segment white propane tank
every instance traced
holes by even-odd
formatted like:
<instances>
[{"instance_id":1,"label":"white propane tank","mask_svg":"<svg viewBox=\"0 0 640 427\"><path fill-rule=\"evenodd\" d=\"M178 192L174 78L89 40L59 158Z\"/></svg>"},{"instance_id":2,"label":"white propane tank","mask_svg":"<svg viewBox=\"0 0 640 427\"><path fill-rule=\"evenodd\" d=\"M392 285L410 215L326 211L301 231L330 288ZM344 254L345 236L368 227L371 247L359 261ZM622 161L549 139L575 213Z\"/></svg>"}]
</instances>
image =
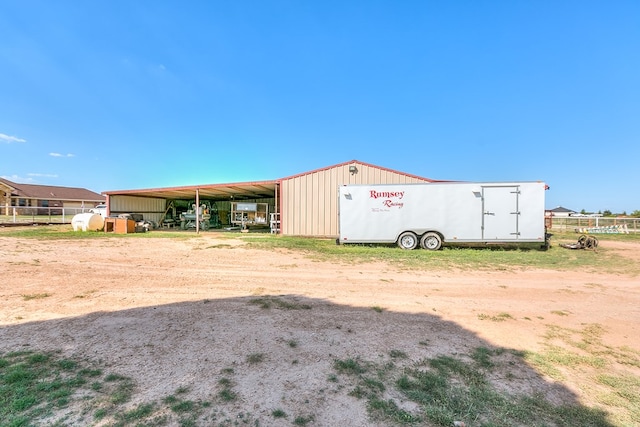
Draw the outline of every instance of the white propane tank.
<instances>
[{"instance_id":1,"label":"white propane tank","mask_svg":"<svg viewBox=\"0 0 640 427\"><path fill-rule=\"evenodd\" d=\"M96 231L101 230L104 226L104 219L101 215L92 213L81 213L75 215L72 219L71 224L74 231L82 230L83 231Z\"/></svg>"}]
</instances>

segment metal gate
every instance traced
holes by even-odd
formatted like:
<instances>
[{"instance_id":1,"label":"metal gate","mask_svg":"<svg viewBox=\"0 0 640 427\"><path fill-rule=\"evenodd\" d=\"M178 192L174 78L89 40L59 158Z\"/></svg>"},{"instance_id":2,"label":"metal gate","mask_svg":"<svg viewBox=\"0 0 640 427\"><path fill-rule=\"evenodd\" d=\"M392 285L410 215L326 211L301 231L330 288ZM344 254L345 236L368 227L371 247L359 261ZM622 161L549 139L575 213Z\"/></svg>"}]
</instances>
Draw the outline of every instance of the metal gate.
<instances>
[{"instance_id":1,"label":"metal gate","mask_svg":"<svg viewBox=\"0 0 640 427\"><path fill-rule=\"evenodd\" d=\"M496 240L517 240L519 237L519 213L518 198L520 191L518 186L487 186L483 188L483 196L482 200L483 210L482 230L483 240L487 241Z\"/></svg>"}]
</instances>

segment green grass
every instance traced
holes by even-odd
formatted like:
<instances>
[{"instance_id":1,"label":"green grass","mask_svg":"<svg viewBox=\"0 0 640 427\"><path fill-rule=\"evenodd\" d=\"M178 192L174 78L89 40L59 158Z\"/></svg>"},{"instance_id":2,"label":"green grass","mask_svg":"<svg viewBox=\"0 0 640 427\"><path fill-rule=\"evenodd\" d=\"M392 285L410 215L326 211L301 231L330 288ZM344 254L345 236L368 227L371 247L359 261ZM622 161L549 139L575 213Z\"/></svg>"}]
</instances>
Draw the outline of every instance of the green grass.
<instances>
[{"instance_id":1,"label":"green grass","mask_svg":"<svg viewBox=\"0 0 640 427\"><path fill-rule=\"evenodd\" d=\"M446 247L440 251L415 250L411 251L402 250L393 245L336 245L334 239L309 238L263 234L246 234L217 232L215 238L241 240L253 248L266 250L283 249L300 252L313 259L341 263L386 262L399 268L416 269L511 270L516 270L529 267L562 270L602 271L625 274L640 274L640 266L626 258L617 255L607 248L607 241L623 241L636 242L640 241L640 234L603 234L597 236L600 242L597 252L584 250L571 250L559 247L559 243L577 242L578 233L555 233L551 240L551 248L546 251L537 250L537 245L519 248L490 246L481 248L459 247ZM1 230L0 236L40 239L101 239L143 238L147 239L162 238L197 239L210 234L202 233L171 232L167 231L116 235L111 233L95 232L73 232L68 224L56 226L22 227ZM218 248L208 248L208 250L227 250Z\"/></svg>"},{"instance_id":2,"label":"green grass","mask_svg":"<svg viewBox=\"0 0 640 427\"><path fill-rule=\"evenodd\" d=\"M265 354L263 353L251 353L253 354L249 354L246 358L247 363L251 365L259 364L265 360Z\"/></svg>"},{"instance_id":3,"label":"green grass","mask_svg":"<svg viewBox=\"0 0 640 427\"><path fill-rule=\"evenodd\" d=\"M143 402L132 407L130 403L137 386L130 378L114 373L106 373L89 362L63 358L57 353L14 352L0 355L0 427L14 427L44 425L58 426L77 425L107 425L116 427L133 426L200 425L197 420L209 406L209 402L194 401L185 398L189 391L188 387L179 387L174 394L166 397L157 402Z\"/></svg>"},{"instance_id":4,"label":"green grass","mask_svg":"<svg viewBox=\"0 0 640 427\"><path fill-rule=\"evenodd\" d=\"M272 416L275 418L286 418L287 416L286 412L284 410L280 409L276 409L272 411Z\"/></svg>"},{"instance_id":5,"label":"green grass","mask_svg":"<svg viewBox=\"0 0 640 427\"><path fill-rule=\"evenodd\" d=\"M402 250L393 245L336 245L334 239L305 238L286 236L241 236L242 240L254 247L268 249L279 248L302 252L314 259L341 263L386 262L405 268L418 269L428 269L439 268L443 269L504 270L515 270L528 267L562 270L578 269L588 271L605 271L632 274L640 274L640 267L627 259L616 255L607 249L606 242L610 240L639 241L640 235L599 235L600 244L598 252L579 250L569 250L558 246L558 242L577 241L578 234L563 234L552 236L550 249L546 251L539 250L536 246L518 248L493 246L477 248L467 247L446 247L440 251L415 250L411 251Z\"/></svg>"},{"instance_id":6,"label":"green grass","mask_svg":"<svg viewBox=\"0 0 640 427\"><path fill-rule=\"evenodd\" d=\"M578 405L555 405L540 395L512 395L494 388L489 378L493 371L504 368L499 361L492 360L504 354L504 350L493 350L481 347L474 350L470 355L470 361L465 358L443 355L424 360L414 366L378 365L372 362L364 362L351 359L334 361L334 368L337 374L349 377L342 381L353 385L349 396L365 401L371 420L388 425L418 425L452 426L455 421L462 421L469 425L493 426L516 425L572 425L611 427L607 414L600 410ZM420 409L411 411L399 407L399 400L387 396L401 395L401 401L412 402ZM637 384L629 379L632 388ZM367 364L367 370L360 367ZM370 372L376 372L372 378Z\"/></svg>"},{"instance_id":7,"label":"green grass","mask_svg":"<svg viewBox=\"0 0 640 427\"><path fill-rule=\"evenodd\" d=\"M33 226L29 224L28 225L17 227L12 227L0 230L0 236L9 237L17 237L23 239L54 240L74 240L97 239L116 239L147 238L166 238L183 239L198 238L202 236L196 233L163 231L161 232L137 233L120 234L106 233L103 231L89 231L85 232L73 230L70 224L53 225Z\"/></svg>"},{"instance_id":8,"label":"green grass","mask_svg":"<svg viewBox=\"0 0 640 427\"><path fill-rule=\"evenodd\" d=\"M279 297L266 295L256 298L251 299L249 302L250 304L259 306L260 308L265 309L276 308L286 310L303 310L312 309L311 305L299 303L291 300Z\"/></svg>"},{"instance_id":9,"label":"green grass","mask_svg":"<svg viewBox=\"0 0 640 427\"><path fill-rule=\"evenodd\" d=\"M468 425L488 426L523 425L541 426L545 425L606 427L640 425L640 377L636 374L640 364L640 352L628 348L604 345L602 338L607 331L595 323L578 330L549 325L541 352L519 352L502 348L476 347L467 354L442 355L416 360L408 351L392 349L384 360L369 361L365 356L335 360L327 377L329 382L352 398L362 401L372 422L389 426L416 425L451 426L454 421L463 421ZM47 425L89 425L98 422L102 425L119 426L203 425L213 420L212 415L224 413L220 408L211 408L211 402L189 399L190 387L180 385L174 393L158 401L142 402L134 406L127 405L137 388L131 379L116 373L106 373L90 363L62 357L57 353L16 352L0 355L0 427L40 425L47 419ZM540 373L560 381L584 377L596 386L590 394L605 410L578 404L556 404L534 391L526 394L511 394L494 386L495 377L506 386L515 377L509 372L518 365L535 367ZM230 375L242 375L227 367L219 379L216 403L231 408L239 398ZM254 420L250 414L239 413L234 424L230 418L214 425L245 425ZM304 426L314 423L315 415L297 415L290 421L294 425ZM262 353L253 353L246 357L249 363L260 363L267 356ZM269 412L273 418L289 418L284 407ZM372 348L370 354L381 354Z\"/></svg>"}]
</instances>

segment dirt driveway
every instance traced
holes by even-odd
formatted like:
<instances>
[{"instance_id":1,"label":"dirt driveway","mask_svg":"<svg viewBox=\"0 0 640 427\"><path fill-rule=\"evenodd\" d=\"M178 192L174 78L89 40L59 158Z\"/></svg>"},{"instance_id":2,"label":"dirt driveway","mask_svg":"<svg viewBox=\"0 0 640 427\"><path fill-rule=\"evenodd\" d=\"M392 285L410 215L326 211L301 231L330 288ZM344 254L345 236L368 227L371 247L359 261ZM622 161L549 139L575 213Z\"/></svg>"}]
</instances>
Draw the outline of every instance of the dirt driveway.
<instances>
[{"instance_id":1,"label":"dirt driveway","mask_svg":"<svg viewBox=\"0 0 640 427\"><path fill-rule=\"evenodd\" d=\"M403 351L411 362L441 354L463 355L480 346L539 351L550 324L581 331L587 325L599 324L605 331L605 345L640 350L640 278L633 276L587 272L562 272L533 269L513 271L406 271L387 264L339 264L314 261L292 252L249 249L242 241L206 234L194 239L131 239L123 238L47 241L3 237L0 232L0 251L4 278L0 293L0 353L22 349L61 350L65 355L93 360L106 369L134 378L138 386L132 403L160 400L182 388L194 400L216 399L223 371L231 375L237 400L217 406L218 417L259 419L261 425L291 425L291 419L273 419L272 411L311 415L315 426L370 426L365 402L348 395L349 389L344 383L328 381L335 360L360 357L383 362L393 350ZM593 404L578 377L559 385L529 368L523 368L504 386L515 391L541 391L552 399ZM640 244L612 242L611 249L639 264ZM250 358L259 354L259 364Z\"/></svg>"}]
</instances>

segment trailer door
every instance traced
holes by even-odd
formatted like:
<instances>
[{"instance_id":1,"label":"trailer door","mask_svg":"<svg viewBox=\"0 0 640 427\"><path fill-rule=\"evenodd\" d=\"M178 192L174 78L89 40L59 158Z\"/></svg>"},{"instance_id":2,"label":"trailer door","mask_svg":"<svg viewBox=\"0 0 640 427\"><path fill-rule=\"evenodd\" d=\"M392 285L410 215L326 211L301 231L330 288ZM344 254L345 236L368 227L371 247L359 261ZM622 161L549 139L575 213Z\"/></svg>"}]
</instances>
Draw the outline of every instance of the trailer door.
<instances>
[{"instance_id":1,"label":"trailer door","mask_svg":"<svg viewBox=\"0 0 640 427\"><path fill-rule=\"evenodd\" d=\"M503 241L517 240L519 236L519 219L520 213L518 209L518 197L520 192L518 186L483 186L483 210L482 214L483 218L482 222L483 238L486 242L494 240Z\"/></svg>"}]
</instances>

